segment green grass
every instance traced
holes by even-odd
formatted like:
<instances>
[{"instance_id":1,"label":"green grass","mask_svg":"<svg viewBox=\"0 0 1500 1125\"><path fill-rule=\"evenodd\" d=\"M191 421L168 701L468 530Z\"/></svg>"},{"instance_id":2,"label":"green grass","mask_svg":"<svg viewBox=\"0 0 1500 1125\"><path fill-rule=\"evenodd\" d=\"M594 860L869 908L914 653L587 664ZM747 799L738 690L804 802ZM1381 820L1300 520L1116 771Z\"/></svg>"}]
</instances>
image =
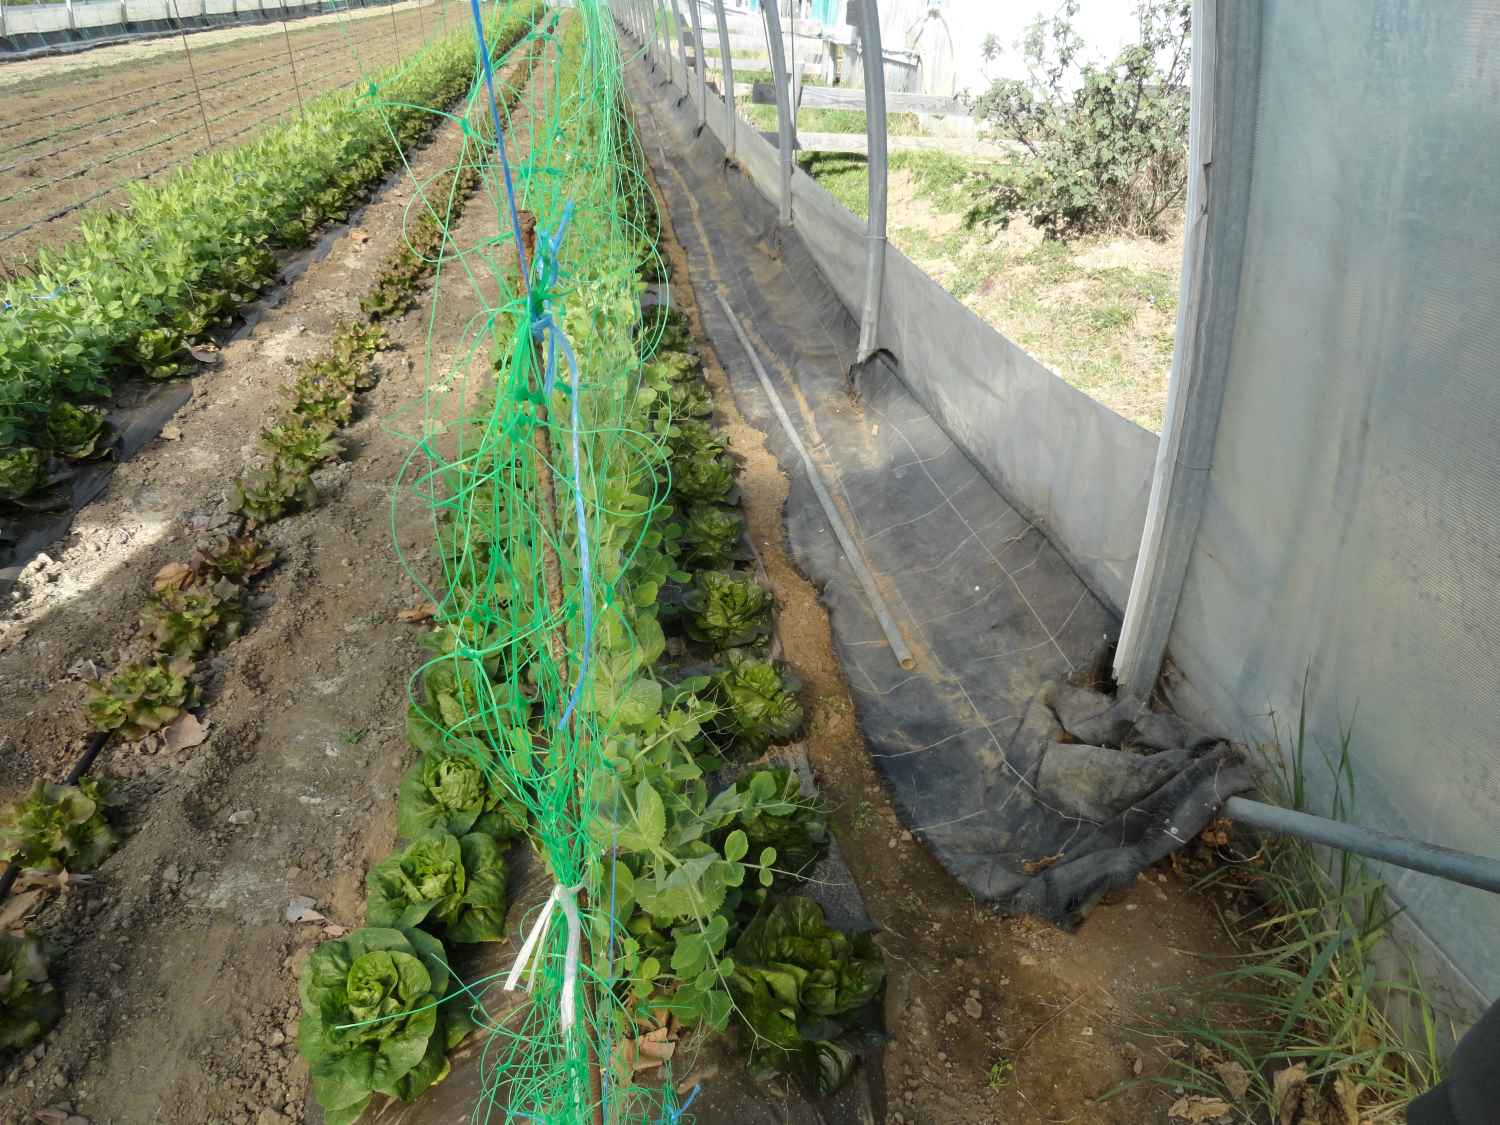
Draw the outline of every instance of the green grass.
<instances>
[{"instance_id":1,"label":"green grass","mask_svg":"<svg viewBox=\"0 0 1500 1125\"><path fill-rule=\"evenodd\" d=\"M1010 174L1006 162L976 160L937 152L896 152L890 157L892 171L909 175L923 208L892 206L889 233L893 243L1000 332L1061 374L1067 381L1148 429L1159 430L1172 354L1177 294L1177 259L1154 244L1137 239L1142 254L1121 254L1122 264L1097 264L1093 254L1109 240L1085 239L1070 243L998 236L997 228L984 225L972 209L988 187ZM864 155L802 152L798 164L859 219L867 216L867 169Z\"/></svg>"},{"instance_id":2,"label":"green grass","mask_svg":"<svg viewBox=\"0 0 1500 1125\"><path fill-rule=\"evenodd\" d=\"M811 133L866 133L865 115L862 110L817 107L802 109L798 115L798 130ZM758 130L766 133L777 129L777 108L773 105L736 104L745 118ZM908 112L888 115L888 136L912 136L921 135L920 123L915 115Z\"/></svg>"},{"instance_id":3,"label":"green grass","mask_svg":"<svg viewBox=\"0 0 1500 1125\"><path fill-rule=\"evenodd\" d=\"M1202 882L1250 900L1250 908L1225 922L1243 952L1198 990L1174 996L1177 1009L1193 1013L1164 1020L1151 1034L1170 1047L1165 1072L1145 1079L1232 1103L1238 1121L1278 1120L1285 1097L1277 1097L1277 1077L1301 1076L1302 1120L1355 1120L1372 1123L1401 1122L1407 1102L1439 1079L1436 1020L1414 968L1404 981L1383 978L1376 951L1385 951L1390 926L1398 912L1387 899L1384 886L1358 857L1340 851L1330 860L1294 837L1267 837L1253 856L1217 870ZM1300 729L1290 760L1274 752L1277 802L1296 809L1306 805L1306 742ZM1331 814L1340 820L1349 812L1346 796L1354 790L1348 734L1329 766L1334 793ZM1220 1023L1205 1014L1217 1010L1241 1015Z\"/></svg>"}]
</instances>

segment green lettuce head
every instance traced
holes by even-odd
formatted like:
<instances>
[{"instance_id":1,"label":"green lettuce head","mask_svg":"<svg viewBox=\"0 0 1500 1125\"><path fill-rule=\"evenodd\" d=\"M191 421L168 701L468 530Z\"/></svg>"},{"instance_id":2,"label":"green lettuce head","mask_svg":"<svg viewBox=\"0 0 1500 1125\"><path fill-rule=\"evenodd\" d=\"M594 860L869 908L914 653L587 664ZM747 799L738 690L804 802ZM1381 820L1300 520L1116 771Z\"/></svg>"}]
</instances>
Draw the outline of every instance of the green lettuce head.
<instances>
[{"instance_id":1,"label":"green lettuce head","mask_svg":"<svg viewBox=\"0 0 1500 1125\"><path fill-rule=\"evenodd\" d=\"M56 1024L61 1014L60 999L49 981L46 959L37 940L29 934L0 931L0 1050L27 1050Z\"/></svg>"},{"instance_id":2,"label":"green lettuce head","mask_svg":"<svg viewBox=\"0 0 1500 1125\"><path fill-rule=\"evenodd\" d=\"M25 800L0 812L0 861L16 860L22 867L53 871L87 872L96 869L120 842L105 818L104 809L110 802L105 783L84 777L76 786L37 782Z\"/></svg>"},{"instance_id":3,"label":"green lettuce head","mask_svg":"<svg viewBox=\"0 0 1500 1125\"><path fill-rule=\"evenodd\" d=\"M758 756L771 745L784 745L797 737L804 725L805 713L798 694L802 684L779 663L743 657L731 652L729 667L713 676L714 699L722 706L715 723L716 731L731 738L739 747Z\"/></svg>"},{"instance_id":4,"label":"green lettuce head","mask_svg":"<svg viewBox=\"0 0 1500 1125\"><path fill-rule=\"evenodd\" d=\"M373 867L367 876L367 919L371 924L406 927L421 925L437 930L450 941L465 943L503 940L507 893L507 873L504 859L494 838L476 831L459 838L445 831L434 831L417 838L405 848Z\"/></svg>"},{"instance_id":5,"label":"green lettuce head","mask_svg":"<svg viewBox=\"0 0 1500 1125\"><path fill-rule=\"evenodd\" d=\"M695 585L684 597L684 607L688 610L687 631L692 638L720 650L756 642L770 633L773 598L753 577L737 575L731 572L708 571L697 574Z\"/></svg>"},{"instance_id":6,"label":"green lettuce head","mask_svg":"<svg viewBox=\"0 0 1500 1125\"><path fill-rule=\"evenodd\" d=\"M471 831L480 831L502 842L524 831L526 824L525 809L492 784L479 764L466 754L437 754L427 756L410 768L402 780L397 799L397 831L402 838L413 839L437 829L461 836Z\"/></svg>"},{"instance_id":7,"label":"green lettuce head","mask_svg":"<svg viewBox=\"0 0 1500 1125\"><path fill-rule=\"evenodd\" d=\"M0 455L0 501L21 499L39 488L43 482L43 457L38 449L30 447L13 448Z\"/></svg>"},{"instance_id":8,"label":"green lettuce head","mask_svg":"<svg viewBox=\"0 0 1500 1125\"><path fill-rule=\"evenodd\" d=\"M299 985L303 1009L298 1038L300 1052L309 1064L314 1096L323 1108L327 1125L351 1125L364 1110L375 1092L410 1102L449 1073L446 1054L473 1026L456 1007L438 1005L447 995L449 980L446 956L440 941L418 930L368 927L316 947L304 968Z\"/></svg>"},{"instance_id":9,"label":"green lettuce head","mask_svg":"<svg viewBox=\"0 0 1500 1125\"><path fill-rule=\"evenodd\" d=\"M850 937L828 926L821 908L808 898L788 897L747 925L734 950L730 987L741 1019L750 1027L765 1063L795 1075L812 1094L829 1095L852 1073L856 1050L874 1039L871 1022L860 1012L877 996L886 975L883 960L869 933Z\"/></svg>"}]
</instances>

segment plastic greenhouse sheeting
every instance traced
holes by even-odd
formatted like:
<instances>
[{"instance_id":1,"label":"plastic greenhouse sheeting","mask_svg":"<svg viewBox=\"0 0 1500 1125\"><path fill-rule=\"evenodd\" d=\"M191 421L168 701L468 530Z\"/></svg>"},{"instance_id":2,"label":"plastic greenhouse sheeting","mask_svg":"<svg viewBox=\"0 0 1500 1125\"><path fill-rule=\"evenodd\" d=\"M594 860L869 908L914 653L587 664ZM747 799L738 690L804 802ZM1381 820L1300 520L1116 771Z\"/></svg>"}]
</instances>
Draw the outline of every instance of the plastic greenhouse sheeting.
<instances>
[{"instance_id":1,"label":"plastic greenhouse sheeting","mask_svg":"<svg viewBox=\"0 0 1500 1125\"><path fill-rule=\"evenodd\" d=\"M1332 753L1348 731L1356 788L1353 819L1381 829L1493 856L1500 819L1500 468L1500 159L1495 110L1500 101L1500 2L1477 0L1428 5L1389 0L1259 0L1259 21L1215 46L1240 87L1218 101L1218 114L1254 114L1254 149L1225 398L1213 453L1207 500L1168 645L1181 675L1173 699L1252 741L1270 736L1274 712L1285 747L1306 696L1307 729L1314 747ZM1500 897L1388 867L1382 873L1412 919L1483 996L1499 996Z\"/></svg>"}]
</instances>

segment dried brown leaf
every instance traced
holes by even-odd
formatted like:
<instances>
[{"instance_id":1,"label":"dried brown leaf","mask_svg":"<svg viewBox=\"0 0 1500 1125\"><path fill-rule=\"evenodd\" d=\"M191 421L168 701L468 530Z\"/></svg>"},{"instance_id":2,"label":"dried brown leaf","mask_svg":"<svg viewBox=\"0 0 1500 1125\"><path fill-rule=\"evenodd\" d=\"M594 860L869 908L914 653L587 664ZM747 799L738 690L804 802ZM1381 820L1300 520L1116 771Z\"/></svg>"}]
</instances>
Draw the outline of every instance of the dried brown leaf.
<instances>
[{"instance_id":1,"label":"dried brown leaf","mask_svg":"<svg viewBox=\"0 0 1500 1125\"><path fill-rule=\"evenodd\" d=\"M437 612L437 607L431 603L424 604L401 610L398 615L401 620L408 623L419 623L430 621Z\"/></svg>"},{"instance_id":2,"label":"dried brown leaf","mask_svg":"<svg viewBox=\"0 0 1500 1125\"><path fill-rule=\"evenodd\" d=\"M1300 1100L1300 1090L1307 1082L1307 1069L1305 1063L1297 1063L1278 1072L1273 1077L1272 1106L1278 1125L1295 1125L1295 1119Z\"/></svg>"},{"instance_id":3,"label":"dried brown leaf","mask_svg":"<svg viewBox=\"0 0 1500 1125\"><path fill-rule=\"evenodd\" d=\"M152 579L152 588L155 593L171 589L180 589L192 584L196 577L194 570L186 564L179 562L171 562L162 567Z\"/></svg>"},{"instance_id":4,"label":"dried brown leaf","mask_svg":"<svg viewBox=\"0 0 1500 1125\"><path fill-rule=\"evenodd\" d=\"M1243 1100L1251 1085L1251 1076L1240 1063L1230 1060L1215 1060L1212 1066L1232 1098L1237 1102Z\"/></svg>"},{"instance_id":5,"label":"dried brown leaf","mask_svg":"<svg viewBox=\"0 0 1500 1125\"><path fill-rule=\"evenodd\" d=\"M1231 1111L1231 1106L1222 1099L1199 1095L1181 1097L1169 1108L1169 1116L1190 1122L1197 1123L1218 1121L1227 1117Z\"/></svg>"},{"instance_id":6,"label":"dried brown leaf","mask_svg":"<svg viewBox=\"0 0 1500 1125\"><path fill-rule=\"evenodd\" d=\"M0 930L6 930L18 927L30 912L41 904L44 897L43 891L38 889L11 895L0 905Z\"/></svg>"}]
</instances>

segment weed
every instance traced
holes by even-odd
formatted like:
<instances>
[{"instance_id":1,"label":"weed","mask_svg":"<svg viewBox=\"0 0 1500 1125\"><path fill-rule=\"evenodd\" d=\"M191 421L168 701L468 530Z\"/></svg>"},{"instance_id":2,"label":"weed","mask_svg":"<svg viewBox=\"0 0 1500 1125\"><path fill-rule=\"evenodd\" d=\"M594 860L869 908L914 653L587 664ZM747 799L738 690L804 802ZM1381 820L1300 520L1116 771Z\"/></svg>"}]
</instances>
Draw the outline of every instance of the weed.
<instances>
[{"instance_id":1,"label":"weed","mask_svg":"<svg viewBox=\"0 0 1500 1125\"><path fill-rule=\"evenodd\" d=\"M871 826L875 819L875 808L869 800L862 799L856 804L853 815L853 824L856 831L862 831Z\"/></svg>"},{"instance_id":2,"label":"weed","mask_svg":"<svg viewBox=\"0 0 1500 1125\"><path fill-rule=\"evenodd\" d=\"M1186 1007L1200 1014L1170 1021L1156 1032L1167 1041L1178 1040L1188 1048L1169 1059L1166 1072L1149 1080L1231 1102L1249 1120L1344 1120L1378 1123L1399 1121L1407 1101L1438 1080L1436 1025L1431 1005L1413 969L1405 981L1382 979L1375 958L1398 912L1387 900L1385 888L1360 859L1344 851L1328 857L1293 837L1271 837L1252 860L1238 861L1207 876L1200 884L1252 895L1257 904L1234 921L1232 935L1242 950L1230 968L1213 976ZM1290 808L1303 808L1307 799L1305 730L1301 725L1291 757L1274 754L1272 795ZM1348 731L1330 762L1331 815L1345 817L1353 784ZM1228 1027L1206 1014L1214 1010L1237 1013ZM1414 1028L1397 1022L1397 1011L1410 1012Z\"/></svg>"},{"instance_id":3,"label":"weed","mask_svg":"<svg viewBox=\"0 0 1500 1125\"><path fill-rule=\"evenodd\" d=\"M1013 1083L1015 1068L1014 1061L1006 1057L1002 1057L991 1065L987 1078L987 1088L994 1092L999 1092L1009 1087Z\"/></svg>"},{"instance_id":4,"label":"weed","mask_svg":"<svg viewBox=\"0 0 1500 1125\"><path fill-rule=\"evenodd\" d=\"M340 739L343 744L351 747L358 746L368 732L368 728L349 728L340 731Z\"/></svg>"}]
</instances>

